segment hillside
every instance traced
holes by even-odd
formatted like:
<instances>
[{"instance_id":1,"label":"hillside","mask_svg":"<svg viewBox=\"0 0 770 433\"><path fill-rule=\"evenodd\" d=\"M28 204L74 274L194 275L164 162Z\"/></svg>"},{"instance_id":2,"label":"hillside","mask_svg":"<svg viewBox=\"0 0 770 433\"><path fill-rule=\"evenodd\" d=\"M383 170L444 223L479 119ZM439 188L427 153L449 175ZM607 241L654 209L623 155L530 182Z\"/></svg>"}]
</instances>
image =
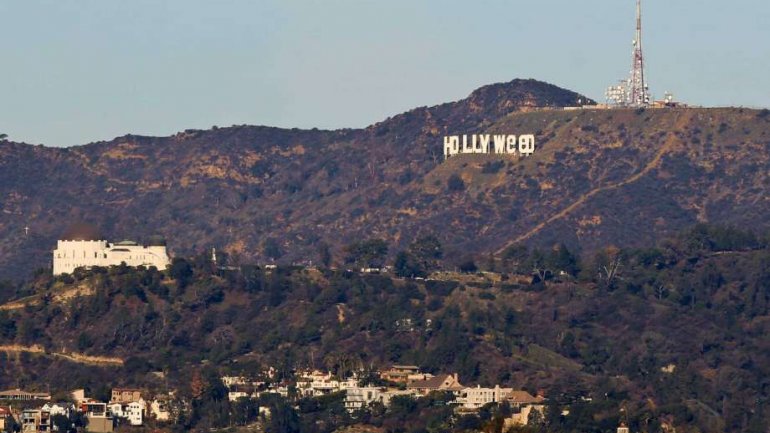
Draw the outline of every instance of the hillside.
<instances>
[{"instance_id":1,"label":"hillside","mask_svg":"<svg viewBox=\"0 0 770 433\"><path fill-rule=\"evenodd\" d=\"M738 109L596 110L562 111L545 108L574 105L585 96L529 79L482 87L458 102L412 110L364 129L325 131L246 126L185 131L170 137L123 136L115 140L62 149L0 141L0 279L24 277L34 269L48 264L54 242L72 221L86 221L97 225L110 239L145 238L156 233L165 236L173 253L187 255L215 247L245 261L267 260L269 255L283 263L317 261L319 247L327 243L339 262L343 246L363 238L384 238L394 254L418 235L433 233L445 244L447 256L461 260L464 254L501 250L515 242L546 246L558 241L587 252L605 244L647 245L699 222L733 223L767 230L767 148L770 143L770 116L764 111ZM485 156L461 156L443 163L443 135L484 132L535 133L539 151L525 160ZM464 189L451 191L446 187L453 173L463 177Z\"/></svg>"},{"instance_id":2,"label":"hillside","mask_svg":"<svg viewBox=\"0 0 770 433\"><path fill-rule=\"evenodd\" d=\"M435 373L458 371L463 384L497 384L547 393L556 414L569 406L572 416L550 416L548 431L604 431L615 426L621 406L627 408L634 430L656 431L664 423L681 432L710 431L765 431L768 400L768 343L770 243L743 231L700 226L671 239L660 249L608 249L594 258L577 259L564 250L519 252L516 258L495 265L504 273L468 274L439 273L427 281L299 267L264 270L249 265L237 271L216 270L201 257L177 264L171 273L116 267L54 279L42 274L14 294L27 300L5 303L14 307L0 310L0 388L50 386L54 391L82 387L100 391L111 386L178 387L185 393L194 371L207 367L223 373L251 374L271 365L283 373L312 366L343 374L361 366L386 367L393 363L413 363ZM535 266L549 270L545 284L511 272ZM613 263L621 263L618 274L611 278L601 272ZM78 297L58 296L76 290ZM153 371L165 372L162 382Z\"/></svg>"}]
</instances>

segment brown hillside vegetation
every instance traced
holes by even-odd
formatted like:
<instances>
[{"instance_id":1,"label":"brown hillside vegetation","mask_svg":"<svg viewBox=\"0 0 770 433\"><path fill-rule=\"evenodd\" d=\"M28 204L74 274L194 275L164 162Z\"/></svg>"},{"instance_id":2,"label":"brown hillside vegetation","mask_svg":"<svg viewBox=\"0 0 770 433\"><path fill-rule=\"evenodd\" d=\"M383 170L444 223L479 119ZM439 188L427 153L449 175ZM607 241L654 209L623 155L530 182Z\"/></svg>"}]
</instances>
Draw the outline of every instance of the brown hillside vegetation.
<instances>
[{"instance_id":1,"label":"brown hillside vegetation","mask_svg":"<svg viewBox=\"0 0 770 433\"><path fill-rule=\"evenodd\" d=\"M24 275L48 262L54 242L70 222L83 220L95 224L112 239L141 238L162 233L173 252L182 255L216 247L244 260L264 260L266 243L281 262L317 260L318 245L329 244L338 261L342 246L363 238L383 237L397 251L419 235L433 232L446 247L447 256L500 250L517 241L539 246L562 242L589 252L604 244L646 245L702 221L767 228L768 147L770 143L770 118L765 111L738 109L589 110L569 111L548 108L573 105L584 96L529 79L480 88L463 101L412 110L361 130L318 131L245 126L188 131L162 138L131 136L62 150L0 141L0 278ZM443 135L480 132L535 133L538 152L526 160L494 156L461 156L443 162ZM462 177L464 189L450 191L447 184L453 173Z\"/></svg>"},{"instance_id":2,"label":"brown hillside vegetation","mask_svg":"<svg viewBox=\"0 0 770 433\"><path fill-rule=\"evenodd\" d=\"M189 259L192 276L185 284L171 272L120 266L54 278L43 274L18 289L18 295L68 292L85 285L93 290L56 302L40 302L0 313L0 387L103 388L118 386L139 386L161 391L167 386L185 391L198 369L208 369L213 378L223 374L256 374L268 366L289 377L292 370L312 367L328 369L342 377L361 367L386 368L393 364L417 365L433 374L457 372L463 384L499 385L545 392L549 399L548 432L608 431L616 427L621 407L627 408L635 430L661 431L663 422L681 431L766 432L769 395L770 345L766 337L770 323L770 239L737 229L699 225L653 249L608 249L594 257L577 258L560 249L526 252L497 265L500 272L458 273L443 271L425 279L297 267L217 269L202 257ZM544 282L521 274L534 266L550 269ZM612 279L602 272L614 260L622 264ZM570 416L558 415L569 407Z\"/></svg>"}]
</instances>

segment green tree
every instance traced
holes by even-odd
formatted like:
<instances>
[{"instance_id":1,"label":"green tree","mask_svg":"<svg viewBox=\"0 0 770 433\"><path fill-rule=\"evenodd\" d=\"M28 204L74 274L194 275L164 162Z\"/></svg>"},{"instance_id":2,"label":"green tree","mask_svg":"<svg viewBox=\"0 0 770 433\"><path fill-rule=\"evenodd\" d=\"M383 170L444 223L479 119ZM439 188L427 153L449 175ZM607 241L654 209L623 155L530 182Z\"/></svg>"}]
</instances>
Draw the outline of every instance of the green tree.
<instances>
[{"instance_id":1,"label":"green tree","mask_svg":"<svg viewBox=\"0 0 770 433\"><path fill-rule=\"evenodd\" d=\"M326 268L329 268L332 262L332 255L330 250L330 246L325 242L320 242L318 245L319 262Z\"/></svg>"},{"instance_id":2,"label":"green tree","mask_svg":"<svg viewBox=\"0 0 770 433\"><path fill-rule=\"evenodd\" d=\"M76 430L74 427L73 423L68 417L58 414L51 417L51 423L56 431L63 433L75 432Z\"/></svg>"},{"instance_id":3,"label":"green tree","mask_svg":"<svg viewBox=\"0 0 770 433\"><path fill-rule=\"evenodd\" d=\"M443 258L444 253L442 244L436 236L432 235L427 235L418 238L408 246L408 251L425 271L430 271L438 267L438 261Z\"/></svg>"},{"instance_id":4,"label":"green tree","mask_svg":"<svg viewBox=\"0 0 770 433\"><path fill-rule=\"evenodd\" d=\"M401 251L396 256L394 263L394 270L397 276L405 278L424 277L425 275L425 270L412 254L405 251Z\"/></svg>"},{"instance_id":5,"label":"green tree","mask_svg":"<svg viewBox=\"0 0 770 433\"><path fill-rule=\"evenodd\" d=\"M579 261L578 257L570 252L564 244L560 244L551 251L547 258L547 264L554 272L564 272L575 277L580 270L578 265Z\"/></svg>"},{"instance_id":6,"label":"green tree","mask_svg":"<svg viewBox=\"0 0 770 433\"><path fill-rule=\"evenodd\" d=\"M176 280L178 289L183 289L191 282L193 275L193 270L191 265L185 258L173 258L169 273L169 275Z\"/></svg>"},{"instance_id":7,"label":"green tree","mask_svg":"<svg viewBox=\"0 0 770 433\"><path fill-rule=\"evenodd\" d=\"M475 263L472 258L468 258L464 260L458 265L458 266L461 272L466 273L473 273L477 271L478 269L477 265Z\"/></svg>"},{"instance_id":8,"label":"green tree","mask_svg":"<svg viewBox=\"0 0 770 433\"><path fill-rule=\"evenodd\" d=\"M370 239L364 241L351 244L344 248L346 253L345 262L349 264L355 264L360 267L373 268L379 268L383 266L385 258L388 252L388 245L383 239Z\"/></svg>"},{"instance_id":9,"label":"green tree","mask_svg":"<svg viewBox=\"0 0 770 433\"><path fill-rule=\"evenodd\" d=\"M464 191L466 186L464 181L460 176L456 174L452 174L447 181L447 187L450 192L459 192Z\"/></svg>"},{"instance_id":10,"label":"green tree","mask_svg":"<svg viewBox=\"0 0 770 433\"><path fill-rule=\"evenodd\" d=\"M270 408L270 415L265 430L268 433L300 433L300 420L298 414L290 404L289 404L282 399L275 402Z\"/></svg>"},{"instance_id":11,"label":"green tree","mask_svg":"<svg viewBox=\"0 0 770 433\"><path fill-rule=\"evenodd\" d=\"M264 241L263 248L263 254L267 257L274 260L278 260L282 257L284 253L281 247L276 239L272 238L268 238Z\"/></svg>"}]
</instances>

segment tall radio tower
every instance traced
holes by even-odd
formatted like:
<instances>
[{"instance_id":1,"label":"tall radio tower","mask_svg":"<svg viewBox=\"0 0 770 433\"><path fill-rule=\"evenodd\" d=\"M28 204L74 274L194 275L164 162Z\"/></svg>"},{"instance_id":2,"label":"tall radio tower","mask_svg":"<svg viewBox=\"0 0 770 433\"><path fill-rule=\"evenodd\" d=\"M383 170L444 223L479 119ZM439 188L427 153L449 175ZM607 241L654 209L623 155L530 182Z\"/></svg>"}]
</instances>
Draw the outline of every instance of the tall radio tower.
<instances>
[{"instance_id":1,"label":"tall radio tower","mask_svg":"<svg viewBox=\"0 0 770 433\"><path fill-rule=\"evenodd\" d=\"M620 85L608 88L606 96L609 103L621 106L634 107L644 107L650 105L651 99L644 72L644 59L642 47L642 25L641 0L636 0L636 29L635 38L633 42L633 49L631 75L627 80L622 80Z\"/></svg>"},{"instance_id":2,"label":"tall radio tower","mask_svg":"<svg viewBox=\"0 0 770 433\"><path fill-rule=\"evenodd\" d=\"M633 60L630 80L629 85L629 105L639 107L648 105L650 102L650 98L648 89L644 74L644 60L642 46L642 27L641 4L641 0L637 0L636 21L636 33L634 43Z\"/></svg>"}]
</instances>

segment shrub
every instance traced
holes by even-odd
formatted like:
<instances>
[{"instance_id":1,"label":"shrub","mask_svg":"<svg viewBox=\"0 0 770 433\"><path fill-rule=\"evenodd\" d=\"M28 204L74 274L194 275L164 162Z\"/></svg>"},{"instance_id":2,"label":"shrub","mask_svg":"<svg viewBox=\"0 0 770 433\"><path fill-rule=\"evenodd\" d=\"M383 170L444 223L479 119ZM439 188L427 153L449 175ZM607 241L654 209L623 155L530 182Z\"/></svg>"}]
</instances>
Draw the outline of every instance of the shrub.
<instances>
[{"instance_id":1,"label":"shrub","mask_svg":"<svg viewBox=\"0 0 770 433\"><path fill-rule=\"evenodd\" d=\"M495 174L499 172L504 166L505 162L501 160L496 161L484 163L482 169L482 173L487 174Z\"/></svg>"},{"instance_id":2,"label":"shrub","mask_svg":"<svg viewBox=\"0 0 770 433\"><path fill-rule=\"evenodd\" d=\"M483 292L478 295L478 296L480 299L489 300L495 300L496 298L497 297L493 294L488 292Z\"/></svg>"},{"instance_id":3,"label":"shrub","mask_svg":"<svg viewBox=\"0 0 770 433\"><path fill-rule=\"evenodd\" d=\"M472 273L477 271L478 269L477 265L475 263L472 259L467 259L459 264L459 268L461 272L466 273Z\"/></svg>"},{"instance_id":4,"label":"shrub","mask_svg":"<svg viewBox=\"0 0 770 433\"><path fill-rule=\"evenodd\" d=\"M448 190L451 192L460 192L465 190L465 183L460 176L456 174L452 174L448 179L447 184Z\"/></svg>"}]
</instances>

